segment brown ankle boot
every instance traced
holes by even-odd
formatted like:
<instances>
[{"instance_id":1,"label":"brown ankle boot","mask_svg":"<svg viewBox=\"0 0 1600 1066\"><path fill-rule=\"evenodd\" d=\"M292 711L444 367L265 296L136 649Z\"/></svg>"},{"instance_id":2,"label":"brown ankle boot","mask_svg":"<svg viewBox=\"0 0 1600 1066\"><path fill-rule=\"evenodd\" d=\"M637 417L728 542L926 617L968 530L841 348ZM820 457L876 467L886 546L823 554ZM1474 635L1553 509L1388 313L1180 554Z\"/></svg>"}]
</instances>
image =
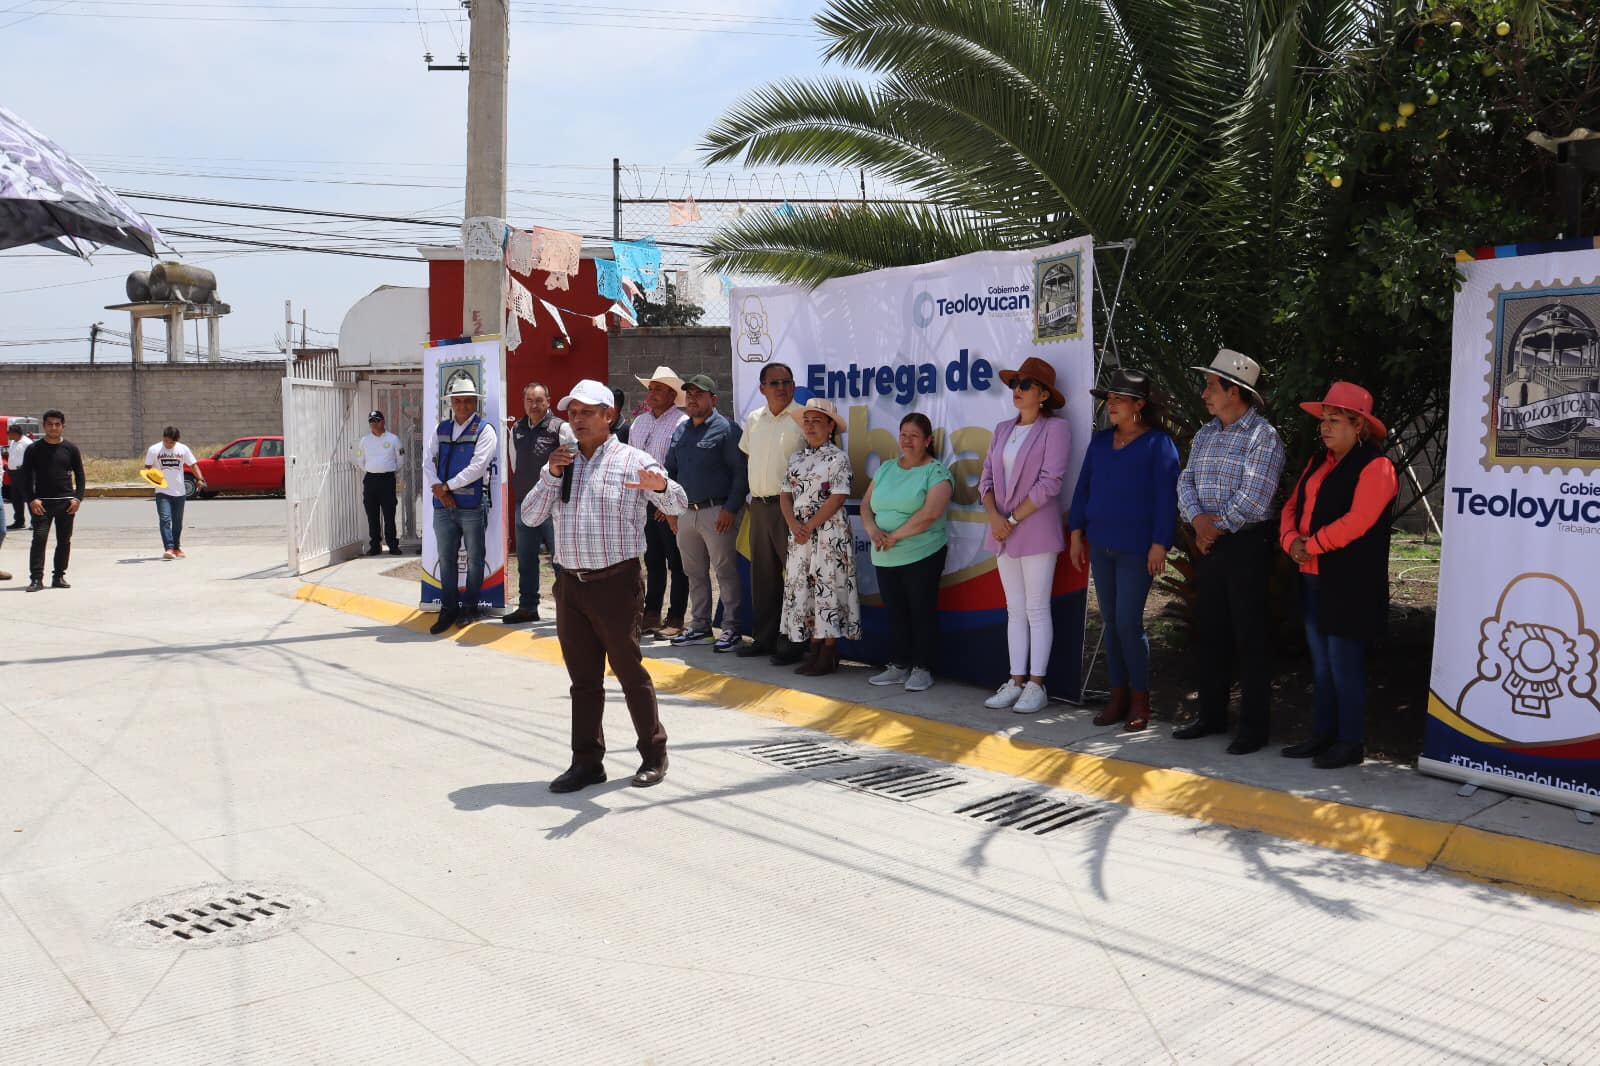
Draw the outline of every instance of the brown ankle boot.
<instances>
[{"instance_id":1,"label":"brown ankle boot","mask_svg":"<svg viewBox=\"0 0 1600 1066\"><path fill-rule=\"evenodd\" d=\"M1148 726L1151 712L1150 701L1150 695L1148 690L1133 690L1131 693L1129 717L1125 727L1128 732L1144 730Z\"/></svg>"},{"instance_id":2,"label":"brown ankle boot","mask_svg":"<svg viewBox=\"0 0 1600 1066\"><path fill-rule=\"evenodd\" d=\"M1092 720L1095 726L1107 726L1120 722L1127 715L1129 708L1129 689L1125 687L1112 687L1110 694L1110 701L1102 711Z\"/></svg>"},{"instance_id":3,"label":"brown ankle boot","mask_svg":"<svg viewBox=\"0 0 1600 1066\"><path fill-rule=\"evenodd\" d=\"M819 640L812 640L810 644L804 661L796 667L794 672L799 675L811 676L815 674L822 652L823 643Z\"/></svg>"},{"instance_id":4,"label":"brown ankle boot","mask_svg":"<svg viewBox=\"0 0 1600 1066\"><path fill-rule=\"evenodd\" d=\"M815 665L811 671L811 676L820 676L836 672L838 668L837 646L824 644L819 654Z\"/></svg>"}]
</instances>

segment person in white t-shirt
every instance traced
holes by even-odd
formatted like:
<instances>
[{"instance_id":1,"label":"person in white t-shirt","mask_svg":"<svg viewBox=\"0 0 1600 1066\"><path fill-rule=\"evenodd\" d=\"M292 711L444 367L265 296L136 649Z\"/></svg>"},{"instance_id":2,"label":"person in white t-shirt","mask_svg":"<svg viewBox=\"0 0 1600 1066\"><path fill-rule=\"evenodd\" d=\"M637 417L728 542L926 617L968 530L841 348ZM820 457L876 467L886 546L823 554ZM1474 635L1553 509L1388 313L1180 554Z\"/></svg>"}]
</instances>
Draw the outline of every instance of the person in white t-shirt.
<instances>
[{"instance_id":1,"label":"person in white t-shirt","mask_svg":"<svg viewBox=\"0 0 1600 1066\"><path fill-rule=\"evenodd\" d=\"M28 447L32 442L18 423L12 422L8 429L9 446L7 450L6 465L10 473L13 520L5 528L13 530L23 529L26 525L25 514L26 504L19 484L22 459Z\"/></svg>"},{"instance_id":2,"label":"person in white t-shirt","mask_svg":"<svg viewBox=\"0 0 1600 1066\"><path fill-rule=\"evenodd\" d=\"M369 434L362 436L357 444L363 472L363 503L368 523L369 545L366 555L380 555L380 533L384 534L391 554L399 555L401 551L396 531L397 473L404 453L399 437L386 429L385 417L381 411L374 410L368 415Z\"/></svg>"},{"instance_id":3,"label":"person in white t-shirt","mask_svg":"<svg viewBox=\"0 0 1600 1066\"><path fill-rule=\"evenodd\" d=\"M166 482L154 492L163 547L163 560L170 560L186 557L181 548L183 513L186 500L185 471L193 472L200 490L205 488L206 482L198 467L196 457L188 447L180 443L180 430L173 425L163 428L162 441L147 448L144 463L144 470L159 470Z\"/></svg>"}]
</instances>

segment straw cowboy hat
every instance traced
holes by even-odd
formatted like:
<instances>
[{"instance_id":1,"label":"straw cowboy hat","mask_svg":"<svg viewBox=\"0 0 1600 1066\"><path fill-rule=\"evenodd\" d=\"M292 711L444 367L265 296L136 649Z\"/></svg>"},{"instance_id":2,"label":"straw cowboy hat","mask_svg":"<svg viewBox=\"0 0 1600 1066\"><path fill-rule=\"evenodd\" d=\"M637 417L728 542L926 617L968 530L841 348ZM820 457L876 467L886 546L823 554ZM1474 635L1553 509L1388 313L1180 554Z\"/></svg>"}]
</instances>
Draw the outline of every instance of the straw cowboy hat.
<instances>
[{"instance_id":1,"label":"straw cowboy hat","mask_svg":"<svg viewBox=\"0 0 1600 1066\"><path fill-rule=\"evenodd\" d=\"M1218 351L1210 366L1192 366L1188 368L1205 374L1215 374L1224 380L1244 388L1259 398L1263 398L1257 388L1261 372L1261 366L1251 358L1233 350L1223 348Z\"/></svg>"},{"instance_id":2,"label":"straw cowboy hat","mask_svg":"<svg viewBox=\"0 0 1600 1066\"><path fill-rule=\"evenodd\" d=\"M466 376L462 376L451 382L448 387L445 394L446 399L458 397L480 398L482 394L473 380Z\"/></svg>"},{"instance_id":3,"label":"straw cowboy hat","mask_svg":"<svg viewBox=\"0 0 1600 1066\"><path fill-rule=\"evenodd\" d=\"M1369 391L1350 382L1338 381L1331 385L1323 400L1319 402L1302 402L1299 407L1320 420L1326 407L1334 407L1355 413L1363 419L1374 437L1383 438L1387 435L1386 425L1372 414L1373 400Z\"/></svg>"},{"instance_id":4,"label":"straw cowboy hat","mask_svg":"<svg viewBox=\"0 0 1600 1066\"><path fill-rule=\"evenodd\" d=\"M848 432L848 427L846 421L832 401L815 397L806 401L803 407L792 405L789 410L790 415L795 421L803 426L803 417L806 412L817 412L828 416L835 424L840 432Z\"/></svg>"},{"instance_id":5,"label":"straw cowboy hat","mask_svg":"<svg viewBox=\"0 0 1600 1066\"><path fill-rule=\"evenodd\" d=\"M1029 379L1046 388L1048 393L1044 406L1051 410L1058 410L1064 406L1065 400L1064 395L1056 388L1054 367L1038 357L1029 357L1023 361L1019 369L1000 371L998 377L1009 387L1014 388L1018 379Z\"/></svg>"},{"instance_id":6,"label":"straw cowboy hat","mask_svg":"<svg viewBox=\"0 0 1600 1066\"><path fill-rule=\"evenodd\" d=\"M680 407L685 406L685 398L683 394L684 381L669 367L665 365L658 365L653 373L648 377L636 375L636 379L647 388L652 384L657 383L664 384L674 390L674 405Z\"/></svg>"}]
</instances>

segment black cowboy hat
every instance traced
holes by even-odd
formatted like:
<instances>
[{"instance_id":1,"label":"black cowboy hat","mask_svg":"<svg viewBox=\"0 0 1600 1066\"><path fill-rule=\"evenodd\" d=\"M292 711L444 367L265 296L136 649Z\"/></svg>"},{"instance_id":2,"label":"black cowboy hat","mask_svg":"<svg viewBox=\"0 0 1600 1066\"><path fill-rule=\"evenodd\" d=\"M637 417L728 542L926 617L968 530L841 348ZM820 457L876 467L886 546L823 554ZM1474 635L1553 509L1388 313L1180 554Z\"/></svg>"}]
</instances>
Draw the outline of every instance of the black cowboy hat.
<instances>
[{"instance_id":1,"label":"black cowboy hat","mask_svg":"<svg viewBox=\"0 0 1600 1066\"><path fill-rule=\"evenodd\" d=\"M1150 378L1142 371L1118 367L1111 370L1103 386L1091 389L1091 395L1098 399L1105 400L1110 393L1150 401L1152 392Z\"/></svg>"}]
</instances>

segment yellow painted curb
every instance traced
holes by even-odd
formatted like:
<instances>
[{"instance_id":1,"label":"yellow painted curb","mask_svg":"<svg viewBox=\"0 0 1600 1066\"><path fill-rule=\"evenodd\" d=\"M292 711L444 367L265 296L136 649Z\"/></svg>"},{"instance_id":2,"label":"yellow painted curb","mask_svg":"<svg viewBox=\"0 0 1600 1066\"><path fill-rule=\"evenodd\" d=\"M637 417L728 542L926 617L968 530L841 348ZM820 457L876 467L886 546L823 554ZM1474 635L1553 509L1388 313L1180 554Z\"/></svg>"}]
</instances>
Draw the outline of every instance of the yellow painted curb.
<instances>
[{"instance_id":1,"label":"yellow painted curb","mask_svg":"<svg viewBox=\"0 0 1600 1066\"><path fill-rule=\"evenodd\" d=\"M1034 743L967 727L646 657L645 663L658 689L878 747L968 765L1152 811L1262 832L1413 868L1431 868L1571 902L1600 906L1600 855L1455 824L1301 796L1272 789ZM436 616L393 602L318 585L302 585L295 598L424 633ZM479 622L441 637L555 665L563 662L556 639Z\"/></svg>"}]
</instances>

